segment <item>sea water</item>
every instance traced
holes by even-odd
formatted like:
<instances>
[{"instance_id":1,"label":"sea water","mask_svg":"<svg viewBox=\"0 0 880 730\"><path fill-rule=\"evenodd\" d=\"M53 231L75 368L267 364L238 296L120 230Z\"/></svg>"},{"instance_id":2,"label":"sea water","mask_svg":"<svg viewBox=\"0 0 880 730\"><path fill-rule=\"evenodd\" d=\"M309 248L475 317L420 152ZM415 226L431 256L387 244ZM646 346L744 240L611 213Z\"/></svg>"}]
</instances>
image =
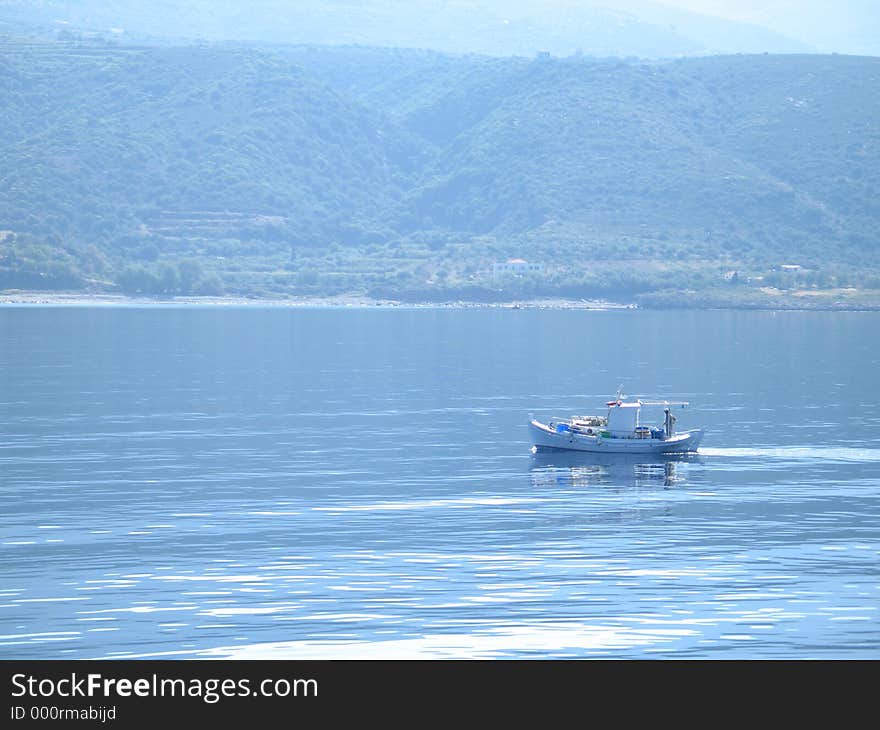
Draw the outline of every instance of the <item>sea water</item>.
<instances>
[{"instance_id":1,"label":"sea water","mask_svg":"<svg viewBox=\"0 0 880 730\"><path fill-rule=\"evenodd\" d=\"M0 314L0 654L9 658L201 657L273 658L528 657L877 658L880 646L880 313L396 308L5 306ZM531 454L527 417L599 413L621 383L627 395L691 401L677 416L677 428L706 428L701 454L678 460ZM642 416L662 422L662 409Z\"/></svg>"}]
</instances>

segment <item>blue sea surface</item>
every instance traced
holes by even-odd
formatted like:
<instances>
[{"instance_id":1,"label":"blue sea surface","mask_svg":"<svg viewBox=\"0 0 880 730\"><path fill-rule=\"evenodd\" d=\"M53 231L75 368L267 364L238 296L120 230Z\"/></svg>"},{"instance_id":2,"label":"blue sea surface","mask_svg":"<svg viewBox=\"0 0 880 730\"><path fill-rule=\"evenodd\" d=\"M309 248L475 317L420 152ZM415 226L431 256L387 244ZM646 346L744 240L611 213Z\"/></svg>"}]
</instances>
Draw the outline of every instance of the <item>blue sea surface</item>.
<instances>
[{"instance_id":1,"label":"blue sea surface","mask_svg":"<svg viewBox=\"0 0 880 730\"><path fill-rule=\"evenodd\" d=\"M880 313L399 308L4 306L0 319L0 658L226 657L247 658L487 657L879 658L880 640ZM629 395L688 400L677 426L707 429L699 455L675 460L530 453L527 417L600 413L621 382Z\"/></svg>"}]
</instances>

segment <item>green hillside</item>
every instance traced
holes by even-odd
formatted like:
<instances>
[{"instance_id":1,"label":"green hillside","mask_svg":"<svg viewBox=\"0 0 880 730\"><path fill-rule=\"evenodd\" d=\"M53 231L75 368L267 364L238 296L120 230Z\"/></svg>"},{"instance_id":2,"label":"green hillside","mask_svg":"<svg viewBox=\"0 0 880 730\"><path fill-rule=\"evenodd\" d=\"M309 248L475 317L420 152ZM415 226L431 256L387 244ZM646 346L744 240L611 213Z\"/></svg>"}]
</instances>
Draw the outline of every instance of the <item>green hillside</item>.
<instances>
[{"instance_id":1,"label":"green hillside","mask_svg":"<svg viewBox=\"0 0 880 730\"><path fill-rule=\"evenodd\" d=\"M0 264L0 288L79 288L149 294L226 293L277 296L358 292L426 298L547 295L641 297L663 302L666 290L691 290L719 303L753 302L772 291L876 287L880 278L880 198L880 59L837 56L730 56L647 63L577 57L497 58L363 48L135 47L6 39L0 47ZM494 278L491 265L514 255L543 263L541 275Z\"/></svg>"},{"instance_id":2,"label":"green hillside","mask_svg":"<svg viewBox=\"0 0 880 730\"><path fill-rule=\"evenodd\" d=\"M203 254L205 241L281 241L322 247L330 230L335 238L356 243L389 237L378 211L393 212L422 155L403 130L387 129L388 120L307 77L302 70L262 53L189 48L141 49L8 42L0 50L0 84L5 124L0 129L4 175L0 188L0 229L24 234L24 240L64 244L73 249L93 243L111 260L110 277L126 260L155 260L158 253Z\"/></svg>"},{"instance_id":3,"label":"green hillside","mask_svg":"<svg viewBox=\"0 0 880 730\"><path fill-rule=\"evenodd\" d=\"M760 248L774 255L789 252L854 262L873 252L874 225L880 213L877 121L880 60L824 57L728 57L651 65L576 61L538 61L514 70L509 63L487 64L479 75L469 71L446 81L449 92L405 113L400 122L444 147L413 197L415 210L435 221L474 232L531 230L534 236L565 238L573 225L598 233L615 231L645 238L667 236L680 242L716 240L727 250L742 252Z\"/></svg>"},{"instance_id":4,"label":"green hillside","mask_svg":"<svg viewBox=\"0 0 880 730\"><path fill-rule=\"evenodd\" d=\"M387 134L379 117L306 77L301 70L261 54L178 49L87 52L35 50L1 55L5 123L0 130L7 176L4 182L5 204L21 206L11 211L17 217L33 214L42 204L66 216L56 223L78 233L84 228L111 228L118 224L119 207L149 216L161 210L199 208L237 210L317 222L332 213L325 208L338 198L357 213L377 204L389 205L384 197L394 186L392 172L408 168L407 137L394 129Z\"/></svg>"}]
</instances>

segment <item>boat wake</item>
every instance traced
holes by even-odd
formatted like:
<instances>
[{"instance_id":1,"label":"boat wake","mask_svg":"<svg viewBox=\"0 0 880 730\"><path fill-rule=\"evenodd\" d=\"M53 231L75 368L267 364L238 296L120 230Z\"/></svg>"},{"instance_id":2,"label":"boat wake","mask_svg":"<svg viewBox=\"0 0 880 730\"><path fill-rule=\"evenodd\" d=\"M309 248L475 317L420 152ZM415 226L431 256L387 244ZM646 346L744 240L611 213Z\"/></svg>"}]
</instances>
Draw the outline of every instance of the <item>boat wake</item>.
<instances>
[{"instance_id":1,"label":"boat wake","mask_svg":"<svg viewBox=\"0 0 880 730\"><path fill-rule=\"evenodd\" d=\"M718 448L704 447L700 449L700 454L706 457L752 458L757 457L773 459L808 461L829 461L851 463L871 463L880 462L880 449L874 448L832 447L799 446L791 447L756 448L752 447L730 448Z\"/></svg>"}]
</instances>

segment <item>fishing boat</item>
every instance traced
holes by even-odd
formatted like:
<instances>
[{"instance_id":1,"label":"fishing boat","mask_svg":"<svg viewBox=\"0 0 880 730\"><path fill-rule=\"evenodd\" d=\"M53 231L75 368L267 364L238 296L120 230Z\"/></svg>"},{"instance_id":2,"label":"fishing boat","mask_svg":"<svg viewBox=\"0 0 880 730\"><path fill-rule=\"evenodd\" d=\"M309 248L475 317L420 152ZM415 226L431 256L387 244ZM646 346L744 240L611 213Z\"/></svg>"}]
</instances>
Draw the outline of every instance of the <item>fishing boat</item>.
<instances>
[{"instance_id":1,"label":"fishing boat","mask_svg":"<svg viewBox=\"0 0 880 730\"><path fill-rule=\"evenodd\" d=\"M545 423L530 416L529 429L532 441L536 450L562 450L601 453L630 454L677 454L697 451L704 434L703 428L678 432L675 427L676 419L672 412L674 408L685 408L689 403L685 401L628 399L619 391L617 398L606 403L607 415L576 416L568 418L554 418ZM643 422L642 409L649 406L662 406L664 415L662 425L653 426Z\"/></svg>"}]
</instances>

